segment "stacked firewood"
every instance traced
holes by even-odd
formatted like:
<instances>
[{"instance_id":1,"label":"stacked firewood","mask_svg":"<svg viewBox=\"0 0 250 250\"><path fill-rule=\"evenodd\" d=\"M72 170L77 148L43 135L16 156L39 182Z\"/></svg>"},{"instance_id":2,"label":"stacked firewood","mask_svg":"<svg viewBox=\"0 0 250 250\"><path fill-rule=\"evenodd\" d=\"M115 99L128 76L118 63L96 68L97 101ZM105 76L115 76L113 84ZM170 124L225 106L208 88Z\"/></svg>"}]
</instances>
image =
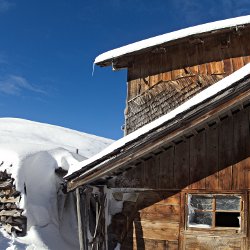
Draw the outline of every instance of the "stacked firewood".
<instances>
[{"instance_id":1,"label":"stacked firewood","mask_svg":"<svg viewBox=\"0 0 250 250\"><path fill-rule=\"evenodd\" d=\"M8 174L5 169L5 171L0 171L0 225L10 234L14 233L18 236L24 236L26 233L27 221L26 217L22 215L23 210L19 208L19 202L21 198L21 192L17 191L14 184L14 180L11 176L11 174Z\"/></svg>"}]
</instances>

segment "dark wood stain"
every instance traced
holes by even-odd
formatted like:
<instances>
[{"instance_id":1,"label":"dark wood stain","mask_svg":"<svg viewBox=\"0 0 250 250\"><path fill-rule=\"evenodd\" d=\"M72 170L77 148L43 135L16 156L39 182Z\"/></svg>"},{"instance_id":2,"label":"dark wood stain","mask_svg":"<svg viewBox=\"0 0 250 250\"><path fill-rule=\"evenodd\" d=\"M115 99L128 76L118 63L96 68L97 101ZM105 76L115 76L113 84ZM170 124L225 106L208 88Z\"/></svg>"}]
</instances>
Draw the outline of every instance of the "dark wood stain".
<instances>
[{"instance_id":1,"label":"dark wood stain","mask_svg":"<svg viewBox=\"0 0 250 250\"><path fill-rule=\"evenodd\" d=\"M156 249L248 249L248 240L247 236L250 229L247 224L250 219L248 208L250 204L248 198L245 199L243 224L241 234L233 231L185 230L185 223L185 194L190 192L209 193L242 193L245 197L249 197L250 179L250 152L249 148L250 134L249 107L236 112L224 118L220 122L185 139L160 152L156 155L152 154L150 158L142 161L138 166L129 170L116 178L115 184L111 184L113 188L125 188L122 192L126 193L126 188L136 187L146 189L139 192L137 202L125 201L123 209L118 215L113 216L109 231L110 237L121 243L121 249L152 249L152 245ZM136 177L136 185L131 184ZM128 177L130 181L125 181Z\"/></svg>"}]
</instances>

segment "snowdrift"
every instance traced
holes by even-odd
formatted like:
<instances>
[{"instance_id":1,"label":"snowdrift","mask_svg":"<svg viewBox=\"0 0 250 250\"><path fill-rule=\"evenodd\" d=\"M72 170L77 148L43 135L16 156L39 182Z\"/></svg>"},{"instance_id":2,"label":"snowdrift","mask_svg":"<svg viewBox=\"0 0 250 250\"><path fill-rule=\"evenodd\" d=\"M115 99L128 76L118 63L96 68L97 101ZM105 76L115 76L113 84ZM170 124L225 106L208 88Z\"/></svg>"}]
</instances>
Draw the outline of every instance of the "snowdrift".
<instances>
[{"instance_id":1,"label":"snowdrift","mask_svg":"<svg viewBox=\"0 0 250 250\"><path fill-rule=\"evenodd\" d=\"M20 250L25 249L52 249L58 250L79 249L75 208L74 193L65 195L62 191L62 179L55 173L55 169L61 168L67 170L78 162L83 160L95 154L110 144L112 140L99 137L56 126L23 120L10 118L0 118L0 171L6 170L14 179L14 183L17 190L21 192L21 199L19 204L19 208L23 209L23 215L27 217L27 235L23 237L18 237L8 235L3 229L0 229L0 249L16 249ZM77 149L80 154L75 154Z\"/></svg>"}]
</instances>

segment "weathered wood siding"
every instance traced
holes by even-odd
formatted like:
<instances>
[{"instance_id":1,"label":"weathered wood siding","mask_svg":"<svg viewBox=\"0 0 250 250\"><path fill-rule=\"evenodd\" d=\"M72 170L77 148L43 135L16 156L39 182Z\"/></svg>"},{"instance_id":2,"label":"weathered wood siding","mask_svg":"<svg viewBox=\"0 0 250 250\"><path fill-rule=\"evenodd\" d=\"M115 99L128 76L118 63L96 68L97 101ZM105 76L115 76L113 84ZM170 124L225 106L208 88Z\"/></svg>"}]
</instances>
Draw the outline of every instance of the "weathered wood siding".
<instances>
[{"instance_id":1,"label":"weathered wood siding","mask_svg":"<svg viewBox=\"0 0 250 250\"><path fill-rule=\"evenodd\" d=\"M129 250L134 249L176 249L178 248L180 217L180 194L174 192L146 191L137 193L138 197L136 201L125 201L122 212L113 216L111 225L109 229L109 249L113 249L115 246L117 241L121 243L123 249Z\"/></svg>"},{"instance_id":2,"label":"weathered wood siding","mask_svg":"<svg viewBox=\"0 0 250 250\"><path fill-rule=\"evenodd\" d=\"M176 107L200 91L225 77L250 62L250 32L249 28L238 32L234 31L223 33L214 34L200 39L187 40L181 43L144 53L144 54L134 56L133 60L128 69L128 85L127 104L125 112L125 133L128 134L168 112Z\"/></svg>"},{"instance_id":3,"label":"weathered wood siding","mask_svg":"<svg viewBox=\"0 0 250 250\"><path fill-rule=\"evenodd\" d=\"M246 198L244 223L243 232L237 234L229 231L195 231L191 232L185 229L185 194L193 191L219 193L235 193L239 192L250 198L250 108L249 107L220 118L218 122L202 129L188 138L186 137L167 148L163 149L138 163L137 166L125 172L109 183L110 188L120 189L124 194L127 188L135 190L139 195L136 201L125 201L121 212L113 216L109 231L110 242L120 242L123 249L223 249L248 249L250 228L247 224L250 219L249 209L250 205L249 198ZM137 191L140 187L144 190Z\"/></svg>"}]
</instances>

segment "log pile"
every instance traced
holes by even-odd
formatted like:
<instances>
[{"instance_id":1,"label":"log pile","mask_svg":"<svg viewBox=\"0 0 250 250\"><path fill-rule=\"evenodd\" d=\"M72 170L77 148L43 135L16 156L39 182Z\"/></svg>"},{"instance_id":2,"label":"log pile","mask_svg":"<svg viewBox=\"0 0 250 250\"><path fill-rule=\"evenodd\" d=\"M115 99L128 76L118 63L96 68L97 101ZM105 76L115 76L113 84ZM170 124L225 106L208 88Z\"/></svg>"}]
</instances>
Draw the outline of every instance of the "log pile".
<instances>
[{"instance_id":1,"label":"log pile","mask_svg":"<svg viewBox=\"0 0 250 250\"><path fill-rule=\"evenodd\" d=\"M27 221L26 217L22 215L23 210L19 208L19 202L21 198L21 192L17 191L14 184L14 180L11 176L11 174L8 174L5 169L5 171L0 171L0 225L5 229L7 233L11 234L14 233L18 236L24 236L26 233Z\"/></svg>"}]
</instances>

